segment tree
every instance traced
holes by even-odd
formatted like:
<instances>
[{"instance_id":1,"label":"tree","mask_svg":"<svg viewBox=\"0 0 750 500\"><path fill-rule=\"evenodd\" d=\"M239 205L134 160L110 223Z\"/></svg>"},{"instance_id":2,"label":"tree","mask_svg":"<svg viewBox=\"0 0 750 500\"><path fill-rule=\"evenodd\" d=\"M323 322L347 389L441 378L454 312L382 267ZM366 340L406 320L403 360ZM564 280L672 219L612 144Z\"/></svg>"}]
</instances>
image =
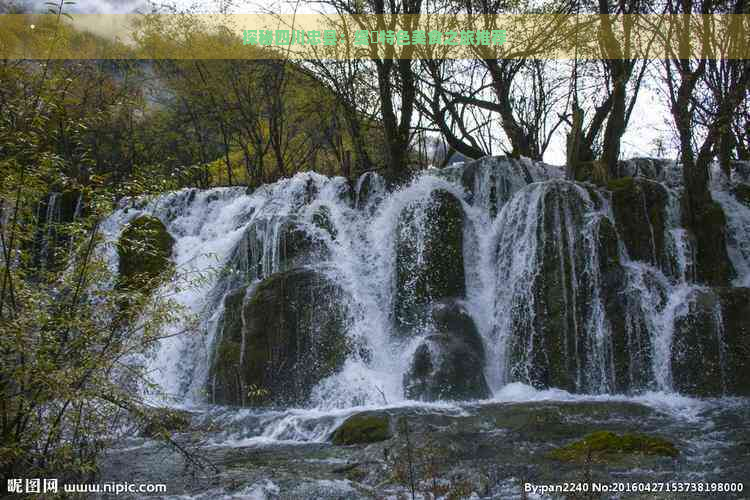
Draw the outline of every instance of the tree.
<instances>
[{"instance_id":1,"label":"tree","mask_svg":"<svg viewBox=\"0 0 750 500\"><path fill-rule=\"evenodd\" d=\"M695 231L696 237L698 268L702 274L701 279L711 284L726 284L733 274L726 253L724 216L720 207L713 202L709 188L710 164L723 137L728 137L736 109L740 106L750 84L750 61L744 60L733 64L732 88L705 94L699 93L702 83L706 82L708 68L716 63L709 63L710 54L715 54L713 46L714 20L708 15L716 12L717 4L710 0L681 0L667 4L666 13L674 16L673 26L678 42L676 50L666 43L667 54L664 63L664 75L670 107L678 137L685 186L684 213L687 225ZM702 109L704 128L702 141L695 131L697 109ZM696 18L690 15L695 13L703 14L696 25ZM742 5L744 0L736 0L735 9ZM710 99L710 104L703 99ZM697 51L694 44L698 42Z\"/></svg>"}]
</instances>

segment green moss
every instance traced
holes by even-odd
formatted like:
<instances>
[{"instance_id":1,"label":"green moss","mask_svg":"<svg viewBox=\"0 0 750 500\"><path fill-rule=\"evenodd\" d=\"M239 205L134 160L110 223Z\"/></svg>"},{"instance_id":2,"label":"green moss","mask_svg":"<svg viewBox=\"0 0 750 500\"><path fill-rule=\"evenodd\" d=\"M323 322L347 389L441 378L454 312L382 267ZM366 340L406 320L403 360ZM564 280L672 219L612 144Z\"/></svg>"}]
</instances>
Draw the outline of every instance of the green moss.
<instances>
[{"instance_id":1,"label":"green moss","mask_svg":"<svg viewBox=\"0 0 750 500\"><path fill-rule=\"evenodd\" d=\"M117 248L119 259L119 282L121 286L128 287L142 288L151 285L154 279L166 272L171 270L172 266L170 259L172 252L174 240L159 219L149 216L141 216L129 223L123 231L117 244Z\"/></svg>"},{"instance_id":2,"label":"green moss","mask_svg":"<svg viewBox=\"0 0 750 500\"><path fill-rule=\"evenodd\" d=\"M586 461L590 458L592 462L607 462L615 460L624 455L638 454L656 456L666 456L674 458L680 453L674 444L664 438L634 433L616 434L609 431L598 431L588 435L584 439L554 450L548 453L548 457L561 461L581 463Z\"/></svg>"},{"instance_id":3,"label":"green moss","mask_svg":"<svg viewBox=\"0 0 750 500\"><path fill-rule=\"evenodd\" d=\"M390 418L386 415L357 414L350 417L334 432L331 438L332 443L336 445L344 445L373 443L389 439L391 437L390 428Z\"/></svg>"}]
</instances>

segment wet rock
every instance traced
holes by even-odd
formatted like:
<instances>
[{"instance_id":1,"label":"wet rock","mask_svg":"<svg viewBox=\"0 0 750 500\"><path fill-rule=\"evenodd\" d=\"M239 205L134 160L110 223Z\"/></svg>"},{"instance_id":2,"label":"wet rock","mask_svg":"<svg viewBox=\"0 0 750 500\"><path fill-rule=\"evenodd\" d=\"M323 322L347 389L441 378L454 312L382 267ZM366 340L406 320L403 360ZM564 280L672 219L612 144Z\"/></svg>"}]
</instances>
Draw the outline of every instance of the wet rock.
<instances>
[{"instance_id":1,"label":"wet rock","mask_svg":"<svg viewBox=\"0 0 750 500\"><path fill-rule=\"evenodd\" d=\"M750 183L750 161L738 160L731 162L731 167L733 178L740 182L746 183Z\"/></svg>"},{"instance_id":2,"label":"wet rock","mask_svg":"<svg viewBox=\"0 0 750 500\"><path fill-rule=\"evenodd\" d=\"M723 326L723 336L726 349L725 354L726 372L726 392L731 395L750 396L750 288L736 288L724 287L715 289L721 304L721 315Z\"/></svg>"},{"instance_id":3,"label":"wet rock","mask_svg":"<svg viewBox=\"0 0 750 500\"><path fill-rule=\"evenodd\" d=\"M386 191L386 186L385 181L382 176L375 172L365 172L359 178L356 185L355 204L356 208L362 210L366 208L372 209L380 203L384 198Z\"/></svg>"},{"instance_id":4,"label":"wet rock","mask_svg":"<svg viewBox=\"0 0 750 500\"><path fill-rule=\"evenodd\" d=\"M466 292L463 253L464 213L460 200L446 190L434 190L425 206L416 205L405 208L401 214L396 236L396 277L395 318L400 331L407 332L424 322L430 304L439 300L453 297L457 298L464 297Z\"/></svg>"},{"instance_id":5,"label":"wet rock","mask_svg":"<svg viewBox=\"0 0 750 500\"><path fill-rule=\"evenodd\" d=\"M490 393L483 371L485 359L482 341L472 319L460 304L454 301L449 301L436 304L431 312L436 333L428 336L417 349L409 372L404 379L404 388L407 398L426 401L445 400L464 400L483 399L489 397Z\"/></svg>"},{"instance_id":6,"label":"wet rock","mask_svg":"<svg viewBox=\"0 0 750 500\"><path fill-rule=\"evenodd\" d=\"M587 333L588 322L598 314L596 293L602 288L595 280L599 273L592 258L600 244L592 233L588 218L595 209L595 203L584 186L566 181L551 181L532 187L542 192L534 195L531 202L524 201L523 212L513 215L524 234L515 234L513 240L529 237L528 231L535 231L534 243L527 243L535 254L524 283L516 284L510 308L512 331L509 347L509 364L510 378L539 388L556 387L575 392L599 392L608 381L601 379L591 365L592 351L598 348ZM525 212L534 209L537 219L532 226ZM515 246L511 245L502 252L516 252ZM616 242L604 240L605 245L613 246ZM604 259L615 259L614 254ZM509 258L501 256L504 263Z\"/></svg>"},{"instance_id":7,"label":"wet rock","mask_svg":"<svg viewBox=\"0 0 750 500\"><path fill-rule=\"evenodd\" d=\"M576 181L583 182L589 182L598 185L603 185L607 183L609 175L606 164L599 160L578 162L575 166L574 176Z\"/></svg>"},{"instance_id":8,"label":"wet rock","mask_svg":"<svg viewBox=\"0 0 750 500\"><path fill-rule=\"evenodd\" d=\"M695 236L696 244L695 260L696 266L696 276L699 281L708 285L717 286L729 285L736 274L727 253L726 242L726 217L720 204L715 202L711 202L702 207L695 215L695 222L690 229Z\"/></svg>"},{"instance_id":9,"label":"wet rock","mask_svg":"<svg viewBox=\"0 0 750 500\"><path fill-rule=\"evenodd\" d=\"M340 369L352 347L346 335L347 313L342 289L320 272L305 267L272 275L250 290L243 288L227 295L221 330L212 365L209 390L215 403L247 406L268 405L299 405L305 403L313 388L319 381Z\"/></svg>"},{"instance_id":10,"label":"wet rock","mask_svg":"<svg viewBox=\"0 0 750 500\"><path fill-rule=\"evenodd\" d=\"M645 179L628 177L610 181L607 186L611 192L612 208L618 230L625 244L630 258L646 262L665 270L669 268L669 261L665 251L664 235L667 197L667 193L663 185Z\"/></svg>"},{"instance_id":11,"label":"wet rock","mask_svg":"<svg viewBox=\"0 0 750 500\"><path fill-rule=\"evenodd\" d=\"M675 321L671 358L674 389L680 392L697 396L750 395L750 299L750 288L719 288L695 290L688 298L688 312Z\"/></svg>"},{"instance_id":12,"label":"wet rock","mask_svg":"<svg viewBox=\"0 0 750 500\"><path fill-rule=\"evenodd\" d=\"M238 274L245 283L260 278L264 278L276 272L282 272L297 267L309 264L316 264L327 259L328 253L325 244L313 234L307 230L305 225L291 216L281 216L268 219L258 219L248 227L229 260L229 263L225 272Z\"/></svg>"},{"instance_id":13,"label":"wet rock","mask_svg":"<svg viewBox=\"0 0 750 500\"><path fill-rule=\"evenodd\" d=\"M681 181L681 171L673 160L668 160L655 158L640 157L630 159L626 161L618 162L619 177L640 177L660 182L664 182L671 185L675 181ZM677 179L673 179L676 175Z\"/></svg>"},{"instance_id":14,"label":"wet rock","mask_svg":"<svg viewBox=\"0 0 750 500\"><path fill-rule=\"evenodd\" d=\"M675 320L671 357L672 376L674 388L681 393L699 396L721 395L724 391L724 369L721 334L720 316L720 303L715 293L709 290L698 290L688 297L688 312Z\"/></svg>"},{"instance_id":15,"label":"wet rock","mask_svg":"<svg viewBox=\"0 0 750 500\"><path fill-rule=\"evenodd\" d=\"M679 451L672 442L660 437L634 433L617 434L609 431L599 431L590 434L581 440L551 451L548 456L557 460L580 463L592 462L607 463L617 462L622 456L635 454L665 456L675 458L679 455Z\"/></svg>"},{"instance_id":16,"label":"wet rock","mask_svg":"<svg viewBox=\"0 0 750 500\"><path fill-rule=\"evenodd\" d=\"M119 285L123 287L134 288L152 287L156 278L172 269L171 257L174 241L164 225L159 219L149 216L140 216L129 223L123 230L117 243L117 249L119 260Z\"/></svg>"},{"instance_id":17,"label":"wet rock","mask_svg":"<svg viewBox=\"0 0 750 500\"><path fill-rule=\"evenodd\" d=\"M388 415L368 413L360 413L347 418L334 432L331 437L331 442L336 445L367 444L386 440L391 437L390 424L390 418Z\"/></svg>"},{"instance_id":18,"label":"wet rock","mask_svg":"<svg viewBox=\"0 0 750 500\"><path fill-rule=\"evenodd\" d=\"M614 376L612 389L618 393L631 393L648 388L653 381L651 336L640 307L641 299L639 290L628 287L627 273L620 264L617 233L614 226L609 219L604 218L600 220L598 231L598 249L600 280L600 291L611 335L612 349L612 361Z\"/></svg>"},{"instance_id":19,"label":"wet rock","mask_svg":"<svg viewBox=\"0 0 750 500\"><path fill-rule=\"evenodd\" d=\"M331 213L329 208L325 206L322 206L316 210L312 217L313 223L319 228L327 232L333 241L338 236L338 232L331 219Z\"/></svg>"}]
</instances>

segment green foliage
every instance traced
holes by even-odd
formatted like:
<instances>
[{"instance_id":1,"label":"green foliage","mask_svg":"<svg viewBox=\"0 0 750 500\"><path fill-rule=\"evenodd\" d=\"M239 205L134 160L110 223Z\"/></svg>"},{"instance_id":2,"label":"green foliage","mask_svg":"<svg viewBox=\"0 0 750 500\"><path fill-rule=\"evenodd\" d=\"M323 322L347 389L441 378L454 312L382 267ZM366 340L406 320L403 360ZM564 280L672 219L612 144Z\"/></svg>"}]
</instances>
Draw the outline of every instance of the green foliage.
<instances>
[{"instance_id":1,"label":"green foliage","mask_svg":"<svg viewBox=\"0 0 750 500\"><path fill-rule=\"evenodd\" d=\"M141 433L144 437L158 437L163 435L168 436L175 432L184 432L190 425L191 421L191 417L188 412L176 410L168 408L154 408L152 409L147 409L143 414L145 424Z\"/></svg>"},{"instance_id":2,"label":"green foliage","mask_svg":"<svg viewBox=\"0 0 750 500\"><path fill-rule=\"evenodd\" d=\"M152 388L141 368L124 360L147 353L158 340L164 324L188 319L179 305L167 297L134 288L113 287L118 279L106 262L99 226L104 217L111 212L115 200L127 190L143 192L147 187L141 180L150 177L154 186L162 174L153 170L146 176L135 165L148 146L140 140L136 117L144 102L102 62L30 62L6 61L0 64L0 100L3 110L0 116L0 299L0 471L4 477L56 477L63 481L80 481L96 475L98 454L116 439L127 421L141 421L147 411L135 387ZM60 218L48 218L44 209L52 200L51 193L59 193ZM160 252L161 245L144 249L144 258ZM85 203L81 210L75 210L74 200ZM125 73L129 68L112 63Z\"/></svg>"}]
</instances>

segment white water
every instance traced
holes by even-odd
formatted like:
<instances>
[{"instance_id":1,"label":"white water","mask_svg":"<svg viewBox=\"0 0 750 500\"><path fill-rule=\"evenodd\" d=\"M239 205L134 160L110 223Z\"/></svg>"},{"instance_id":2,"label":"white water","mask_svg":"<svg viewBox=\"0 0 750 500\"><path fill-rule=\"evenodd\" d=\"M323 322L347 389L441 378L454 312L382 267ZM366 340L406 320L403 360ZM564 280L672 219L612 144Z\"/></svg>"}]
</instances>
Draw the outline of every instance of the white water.
<instances>
[{"instance_id":1,"label":"white water","mask_svg":"<svg viewBox=\"0 0 750 500\"><path fill-rule=\"evenodd\" d=\"M176 288L174 283L165 284L163 290L201 319L199 331L164 339L147 362L151 374L171 403L203 404L212 349L221 334L218 327L224 294L243 283L256 281L282 269L282 225L292 219L327 250L314 261L345 290L351 319L347 335L370 349L369 360L353 354L338 373L316 385L308 410L293 410L269 419L262 434L251 439L311 441L324 440L335 422L309 427L320 411L338 422L357 409L405 404L403 379L421 336L401 341L393 333L393 307L395 280L395 235L401 213L409 206L418 222L434 190L443 189L461 199L464 217L465 304L483 340L486 352L485 375L495 401L527 400L541 397L564 398L609 397L615 383L612 365L611 325L603 304L597 240L601 221L614 219L605 196L574 183L559 180L561 170L528 162L482 161L465 189L461 179L466 167L427 171L403 189L389 194L376 174L361 178L351 194L345 180L305 172L247 194L244 189L183 190L128 207L126 203L104 223L103 232L108 242L114 242L125 225L140 214L151 214L163 221L175 241L173 259L181 273L206 275L198 286ZM692 262L689 235L679 224L678 192L671 187L665 241L674 269L663 270L647 263L631 261L622 242L618 246L628 285L628 334L634 338L645 334L651 342L652 390L634 398L680 408L693 404L671 393L670 351L675 318L687 312L686 299L695 286L691 284ZM563 353L575 369L575 390L601 396L576 396L552 389L541 392L517 383L536 367L529 365L534 347L537 298L531 288L542 269L541 252L548 247L556 254L565 294L565 338L584 335L584 343L572 342L573 350ZM750 284L750 212L723 190L713 194L728 212L731 257L740 274L736 284ZM531 332L520 345L528 354L520 364L512 365L509 351L520 325ZM336 238L313 223L324 206ZM114 244L107 247L110 266L118 265ZM228 276L219 274L232 261L237 272ZM174 323L165 334L179 333L186 325ZM239 249L251 259L234 261ZM433 407L443 403L418 403ZM369 196L362 192L366 182Z\"/></svg>"}]
</instances>

